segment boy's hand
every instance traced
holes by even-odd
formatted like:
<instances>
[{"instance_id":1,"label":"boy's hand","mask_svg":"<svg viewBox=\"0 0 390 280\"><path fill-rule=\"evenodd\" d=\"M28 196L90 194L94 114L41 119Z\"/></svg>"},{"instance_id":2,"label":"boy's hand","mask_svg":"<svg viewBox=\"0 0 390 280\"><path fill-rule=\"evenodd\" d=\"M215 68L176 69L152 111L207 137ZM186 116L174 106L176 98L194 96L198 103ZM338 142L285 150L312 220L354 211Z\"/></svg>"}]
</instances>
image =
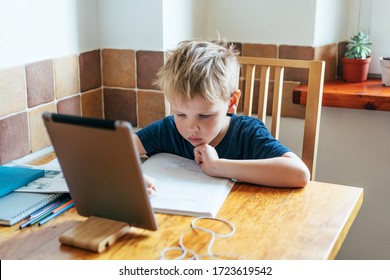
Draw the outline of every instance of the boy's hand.
<instances>
[{"instance_id":1,"label":"boy's hand","mask_svg":"<svg viewBox=\"0 0 390 280\"><path fill-rule=\"evenodd\" d=\"M219 157L214 147L211 146L207 144L203 144L194 148L195 161L207 175L212 176L214 175L214 171L213 164L215 161L219 159Z\"/></svg>"},{"instance_id":2,"label":"boy's hand","mask_svg":"<svg viewBox=\"0 0 390 280\"><path fill-rule=\"evenodd\" d=\"M155 197L156 195L156 189L155 184L156 180L153 178L145 174L143 175L147 192L150 198Z\"/></svg>"}]
</instances>

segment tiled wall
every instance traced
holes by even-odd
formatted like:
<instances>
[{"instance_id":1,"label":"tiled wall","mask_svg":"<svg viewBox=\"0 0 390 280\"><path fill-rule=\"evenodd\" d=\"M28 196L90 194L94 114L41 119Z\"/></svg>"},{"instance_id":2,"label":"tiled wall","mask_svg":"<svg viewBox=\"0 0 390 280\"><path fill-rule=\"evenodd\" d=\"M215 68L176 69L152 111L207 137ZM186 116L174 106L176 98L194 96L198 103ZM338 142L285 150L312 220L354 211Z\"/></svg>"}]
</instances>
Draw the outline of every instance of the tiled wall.
<instances>
[{"instance_id":1,"label":"tiled wall","mask_svg":"<svg viewBox=\"0 0 390 280\"><path fill-rule=\"evenodd\" d=\"M8 69L0 70L0 165L49 146L50 142L41 118L41 114L46 111L92 117L127 120L135 126L142 127L155 120L161 118L165 115L163 93L156 88L154 84L155 74L164 62L164 53L153 51L140 51L116 49L102 49L65 57L50 59ZM333 79L337 76L338 44L334 44L318 47L313 47L239 43L235 43L237 49L245 56L255 56L298 59L320 59L326 61L326 80ZM286 71L285 78L293 82L286 82L283 106L284 115L300 117L304 114L304 106L292 104L291 99L292 90L301 81L305 82L304 74L297 71Z\"/></svg>"}]
</instances>

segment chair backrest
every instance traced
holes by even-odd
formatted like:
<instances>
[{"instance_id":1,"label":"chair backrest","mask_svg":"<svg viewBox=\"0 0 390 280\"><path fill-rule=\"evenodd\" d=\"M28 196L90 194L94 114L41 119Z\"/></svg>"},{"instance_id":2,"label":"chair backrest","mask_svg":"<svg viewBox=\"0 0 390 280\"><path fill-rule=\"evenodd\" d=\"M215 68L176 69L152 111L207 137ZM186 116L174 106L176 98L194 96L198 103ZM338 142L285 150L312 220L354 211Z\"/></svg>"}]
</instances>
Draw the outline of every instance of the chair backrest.
<instances>
[{"instance_id":1,"label":"chair backrest","mask_svg":"<svg viewBox=\"0 0 390 280\"><path fill-rule=\"evenodd\" d=\"M274 85L272 111L271 133L277 140L279 137L279 132L281 112L281 105L283 89L285 68L304 69L308 69L308 90L305 113L304 132L303 139L302 154L301 158L310 170L312 181L315 177L319 130L321 111L324 78L325 66L325 62L316 60L298 60L269 58L249 57L242 56L238 58L239 62L245 69L245 89L243 93L244 104L243 115L252 115L252 105L254 97L255 68L260 68L260 84L258 110L257 116L265 123L266 121L268 90L270 79L270 69L274 67Z\"/></svg>"}]
</instances>

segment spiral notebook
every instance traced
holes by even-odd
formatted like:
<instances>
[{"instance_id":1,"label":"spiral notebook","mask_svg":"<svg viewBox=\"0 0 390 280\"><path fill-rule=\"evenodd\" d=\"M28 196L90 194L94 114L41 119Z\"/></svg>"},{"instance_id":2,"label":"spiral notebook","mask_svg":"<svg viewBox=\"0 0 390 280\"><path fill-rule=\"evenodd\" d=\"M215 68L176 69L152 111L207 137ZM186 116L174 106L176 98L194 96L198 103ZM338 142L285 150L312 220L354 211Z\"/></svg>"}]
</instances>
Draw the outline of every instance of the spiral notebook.
<instances>
[{"instance_id":1,"label":"spiral notebook","mask_svg":"<svg viewBox=\"0 0 390 280\"><path fill-rule=\"evenodd\" d=\"M43 207L63 194L59 193L50 194L44 193L26 193L12 192L0 198L0 225L11 226L22 220L26 218L32 213L37 210Z\"/></svg>"}]
</instances>

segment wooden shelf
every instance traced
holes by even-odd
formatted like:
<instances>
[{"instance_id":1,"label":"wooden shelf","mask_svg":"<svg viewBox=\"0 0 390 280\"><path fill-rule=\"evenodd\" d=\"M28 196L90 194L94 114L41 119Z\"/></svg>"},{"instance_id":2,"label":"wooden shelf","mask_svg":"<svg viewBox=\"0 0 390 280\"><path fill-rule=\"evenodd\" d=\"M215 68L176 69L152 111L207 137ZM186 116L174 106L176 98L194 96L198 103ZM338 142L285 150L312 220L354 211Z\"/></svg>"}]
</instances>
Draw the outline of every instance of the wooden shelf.
<instances>
[{"instance_id":1,"label":"wooden shelf","mask_svg":"<svg viewBox=\"0 0 390 280\"><path fill-rule=\"evenodd\" d=\"M324 106L344 108L363 109L371 110L390 111L390 87L383 86L380 79L374 79L372 78L362 83L348 83L342 80L334 80L325 82L324 84L322 105ZM306 104L307 90L307 85L299 85L293 92L293 104Z\"/></svg>"}]
</instances>

